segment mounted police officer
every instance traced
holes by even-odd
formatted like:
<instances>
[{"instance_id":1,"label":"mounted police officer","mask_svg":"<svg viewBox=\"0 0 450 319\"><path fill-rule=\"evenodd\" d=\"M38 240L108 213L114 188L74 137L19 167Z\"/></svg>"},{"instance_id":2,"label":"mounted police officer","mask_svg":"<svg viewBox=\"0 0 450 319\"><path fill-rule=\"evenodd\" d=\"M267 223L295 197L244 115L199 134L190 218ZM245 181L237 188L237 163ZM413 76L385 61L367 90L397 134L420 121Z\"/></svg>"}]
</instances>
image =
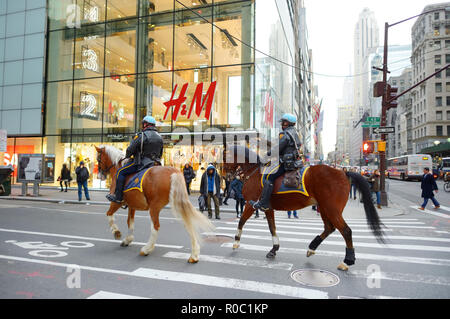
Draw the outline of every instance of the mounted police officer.
<instances>
[{"instance_id":1,"label":"mounted police officer","mask_svg":"<svg viewBox=\"0 0 450 319\"><path fill-rule=\"evenodd\" d=\"M268 157L272 155L272 150L278 150L280 164L275 172L269 175L267 179L264 182L260 200L256 202L252 201L248 202L256 209L259 209L265 211L269 210L270 202L270 198L273 190L274 182L278 177L283 175L287 171L296 170L302 168L302 163L299 150L301 146L300 139L295 129L296 117L291 114L284 114L280 120L283 131L279 135L279 141L278 146L267 153Z\"/></svg>"},{"instance_id":2,"label":"mounted police officer","mask_svg":"<svg viewBox=\"0 0 450 319\"><path fill-rule=\"evenodd\" d=\"M132 155L134 160L119 169L116 175L116 181L115 194L109 194L105 197L110 201L120 203L123 198L123 192L126 176L159 163L163 152L163 140L159 133L157 132L155 119L151 116L145 116L142 121L142 125L143 131L136 134L133 138L133 140L126 151L126 158L131 158Z\"/></svg>"}]
</instances>

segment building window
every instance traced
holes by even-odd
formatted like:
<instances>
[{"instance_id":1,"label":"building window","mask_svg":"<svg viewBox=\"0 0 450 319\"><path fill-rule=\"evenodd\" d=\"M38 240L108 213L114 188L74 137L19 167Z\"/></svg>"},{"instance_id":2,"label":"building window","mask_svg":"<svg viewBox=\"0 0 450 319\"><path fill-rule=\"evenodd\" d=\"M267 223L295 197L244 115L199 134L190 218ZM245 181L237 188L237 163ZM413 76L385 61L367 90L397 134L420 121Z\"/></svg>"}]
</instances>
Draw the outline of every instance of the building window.
<instances>
[{"instance_id":1,"label":"building window","mask_svg":"<svg viewBox=\"0 0 450 319\"><path fill-rule=\"evenodd\" d=\"M446 77L450 77L450 68L447 68L446 71Z\"/></svg>"},{"instance_id":2,"label":"building window","mask_svg":"<svg viewBox=\"0 0 450 319\"><path fill-rule=\"evenodd\" d=\"M447 96L446 99L446 105L449 106L450 106L450 96Z\"/></svg>"},{"instance_id":3,"label":"building window","mask_svg":"<svg viewBox=\"0 0 450 319\"><path fill-rule=\"evenodd\" d=\"M450 120L450 111L447 111L447 114L446 119L449 120Z\"/></svg>"},{"instance_id":4,"label":"building window","mask_svg":"<svg viewBox=\"0 0 450 319\"><path fill-rule=\"evenodd\" d=\"M436 119L437 121L441 121L442 119L442 111L436 111Z\"/></svg>"},{"instance_id":5,"label":"building window","mask_svg":"<svg viewBox=\"0 0 450 319\"><path fill-rule=\"evenodd\" d=\"M446 82L446 92L450 92L450 82Z\"/></svg>"},{"instance_id":6,"label":"building window","mask_svg":"<svg viewBox=\"0 0 450 319\"><path fill-rule=\"evenodd\" d=\"M442 91L442 83L435 83L435 92L437 93L441 93Z\"/></svg>"},{"instance_id":7,"label":"building window","mask_svg":"<svg viewBox=\"0 0 450 319\"><path fill-rule=\"evenodd\" d=\"M450 19L450 12L446 11L445 13L445 17L446 21L448 19Z\"/></svg>"},{"instance_id":8,"label":"building window","mask_svg":"<svg viewBox=\"0 0 450 319\"><path fill-rule=\"evenodd\" d=\"M445 40L445 48L450 48L450 40Z\"/></svg>"},{"instance_id":9,"label":"building window","mask_svg":"<svg viewBox=\"0 0 450 319\"><path fill-rule=\"evenodd\" d=\"M434 41L434 49L437 50L441 49L441 41L437 40L439 41Z\"/></svg>"},{"instance_id":10,"label":"building window","mask_svg":"<svg viewBox=\"0 0 450 319\"><path fill-rule=\"evenodd\" d=\"M445 34L448 35L450 34L450 25L446 25L445 28Z\"/></svg>"},{"instance_id":11,"label":"building window","mask_svg":"<svg viewBox=\"0 0 450 319\"><path fill-rule=\"evenodd\" d=\"M440 30L439 26L435 26L434 29L434 36L439 36L440 34Z\"/></svg>"},{"instance_id":12,"label":"building window","mask_svg":"<svg viewBox=\"0 0 450 319\"><path fill-rule=\"evenodd\" d=\"M443 126L439 125L437 126L436 127L436 135L439 136L443 136Z\"/></svg>"},{"instance_id":13,"label":"building window","mask_svg":"<svg viewBox=\"0 0 450 319\"><path fill-rule=\"evenodd\" d=\"M450 136L450 125L447 125L447 136Z\"/></svg>"},{"instance_id":14,"label":"building window","mask_svg":"<svg viewBox=\"0 0 450 319\"><path fill-rule=\"evenodd\" d=\"M445 57L446 63L450 63L450 54L446 54Z\"/></svg>"},{"instance_id":15,"label":"building window","mask_svg":"<svg viewBox=\"0 0 450 319\"><path fill-rule=\"evenodd\" d=\"M439 20L440 14L439 12L435 12L434 15L434 20Z\"/></svg>"},{"instance_id":16,"label":"building window","mask_svg":"<svg viewBox=\"0 0 450 319\"><path fill-rule=\"evenodd\" d=\"M441 64L441 55L435 55L435 64Z\"/></svg>"},{"instance_id":17,"label":"building window","mask_svg":"<svg viewBox=\"0 0 450 319\"><path fill-rule=\"evenodd\" d=\"M442 72L440 72L436 74L435 77L435 78L439 79L442 78ZM435 69L435 73L436 72L440 69ZM446 71L448 70L450 69L446 69Z\"/></svg>"}]
</instances>

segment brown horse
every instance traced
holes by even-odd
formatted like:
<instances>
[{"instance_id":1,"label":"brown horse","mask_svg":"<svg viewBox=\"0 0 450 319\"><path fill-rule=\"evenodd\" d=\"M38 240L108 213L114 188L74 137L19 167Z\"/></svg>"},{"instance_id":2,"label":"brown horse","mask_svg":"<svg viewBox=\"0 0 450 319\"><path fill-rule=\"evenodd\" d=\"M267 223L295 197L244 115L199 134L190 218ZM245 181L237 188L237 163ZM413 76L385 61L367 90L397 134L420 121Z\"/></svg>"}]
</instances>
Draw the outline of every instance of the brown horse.
<instances>
[{"instance_id":1,"label":"brown horse","mask_svg":"<svg viewBox=\"0 0 450 319\"><path fill-rule=\"evenodd\" d=\"M307 257L311 256L324 239L337 229L342 235L346 243L346 253L344 261L337 268L345 271L355 263L355 254L352 239L352 231L343 218L342 214L348 200L350 188L348 177L351 177L353 182L361 192L368 224L376 238L380 242L384 242L382 228L377 212L372 202L369 184L361 175L351 172L346 172L324 165L310 166L305 173L303 180L308 196L296 192L279 194L275 194L281 186L283 177L278 178L275 182L270 202L270 209L265 213L272 237L273 247L265 257L274 258L280 246L274 219L274 210L288 211L300 209L313 205L320 207L320 214L324 224L324 230L322 234L313 239L307 252ZM259 199L262 189L261 183L263 166L258 156L246 147L238 146L227 147L223 155L225 172L237 172L244 175L244 183L242 191L246 204L239 222L233 249L238 249L244 224L253 213L255 209L247 202L251 200L255 201ZM240 158L245 158L245 162L238 162L238 153Z\"/></svg>"},{"instance_id":2,"label":"brown horse","mask_svg":"<svg viewBox=\"0 0 450 319\"><path fill-rule=\"evenodd\" d=\"M126 247L133 241L134 223L135 210L149 210L151 221L151 234L147 244L140 250L140 255L147 256L154 249L160 225L159 220L159 216L161 209L169 203L176 218L181 218L188 233L191 239L192 251L188 263L194 263L198 262L199 258L201 238L198 228L209 231L215 228L208 219L197 210L193 206L190 202L185 185L184 177L181 172L172 167L158 166L153 166L144 176L141 189L133 189L124 193L124 202L128 207L128 236L122 241L121 246ZM112 180L110 191L113 194L115 187L115 176L125 155L114 147L108 146L95 147L98 153L97 159L98 163L99 174L103 179L108 173L112 175ZM113 214L124 204L112 202L106 214L108 218L112 233L116 239L120 239L121 234L115 222ZM132 177L128 176L125 183Z\"/></svg>"}]
</instances>

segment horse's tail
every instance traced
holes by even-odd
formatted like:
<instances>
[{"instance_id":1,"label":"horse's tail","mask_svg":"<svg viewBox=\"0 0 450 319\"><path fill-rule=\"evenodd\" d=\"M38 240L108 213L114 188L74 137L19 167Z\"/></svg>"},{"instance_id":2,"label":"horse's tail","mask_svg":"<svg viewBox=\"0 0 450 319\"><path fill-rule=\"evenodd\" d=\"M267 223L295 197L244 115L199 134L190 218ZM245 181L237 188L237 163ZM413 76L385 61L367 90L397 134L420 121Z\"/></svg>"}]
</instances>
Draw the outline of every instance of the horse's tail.
<instances>
[{"instance_id":1,"label":"horse's tail","mask_svg":"<svg viewBox=\"0 0 450 319\"><path fill-rule=\"evenodd\" d=\"M202 242L199 230L207 231L212 231L216 228L214 226L205 215L201 214L192 204L189 199L185 183L184 177L181 173L177 172L171 175L171 182L169 202L175 217L181 217L187 230L190 235L195 237L198 243Z\"/></svg>"},{"instance_id":2,"label":"horse's tail","mask_svg":"<svg viewBox=\"0 0 450 319\"><path fill-rule=\"evenodd\" d=\"M369 184L365 178L359 174L354 172L346 172L346 175L352 179L352 183L356 185L357 189L360 191L362 198L367 221L369 227L372 231L376 238L378 242L385 244L384 233L382 229L384 226L381 222L378 215L377 211L372 201L372 197Z\"/></svg>"}]
</instances>

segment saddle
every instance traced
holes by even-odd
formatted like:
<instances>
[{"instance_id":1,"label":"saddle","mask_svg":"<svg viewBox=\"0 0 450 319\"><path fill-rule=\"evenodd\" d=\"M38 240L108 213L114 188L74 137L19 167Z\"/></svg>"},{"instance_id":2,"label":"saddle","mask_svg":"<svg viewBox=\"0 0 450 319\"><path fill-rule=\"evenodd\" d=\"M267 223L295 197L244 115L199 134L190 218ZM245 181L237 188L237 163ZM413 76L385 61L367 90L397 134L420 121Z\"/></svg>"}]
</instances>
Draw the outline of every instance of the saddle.
<instances>
[{"instance_id":1,"label":"saddle","mask_svg":"<svg viewBox=\"0 0 450 319\"><path fill-rule=\"evenodd\" d=\"M289 188L299 188L301 184L301 178L300 171L296 169L296 170L287 171L284 175L283 182L284 185Z\"/></svg>"},{"instance_id":2,"label":"saddle","mask_svg":"<svg viewBox=\"0 0 450 319\"><path fill-rule=\"evenodd\" d=\"M306 188L304 184L304 177L306 173L310 166L306 166L299 170L288 171L284 174L275 180L272 194L298 193L309 196ZM268 179L269 175L275 171L277 167L274 163L273 165L268 165L264 168L261 180L261 187L264 184L264 180Z\"/></svg>"}]
</instances>

